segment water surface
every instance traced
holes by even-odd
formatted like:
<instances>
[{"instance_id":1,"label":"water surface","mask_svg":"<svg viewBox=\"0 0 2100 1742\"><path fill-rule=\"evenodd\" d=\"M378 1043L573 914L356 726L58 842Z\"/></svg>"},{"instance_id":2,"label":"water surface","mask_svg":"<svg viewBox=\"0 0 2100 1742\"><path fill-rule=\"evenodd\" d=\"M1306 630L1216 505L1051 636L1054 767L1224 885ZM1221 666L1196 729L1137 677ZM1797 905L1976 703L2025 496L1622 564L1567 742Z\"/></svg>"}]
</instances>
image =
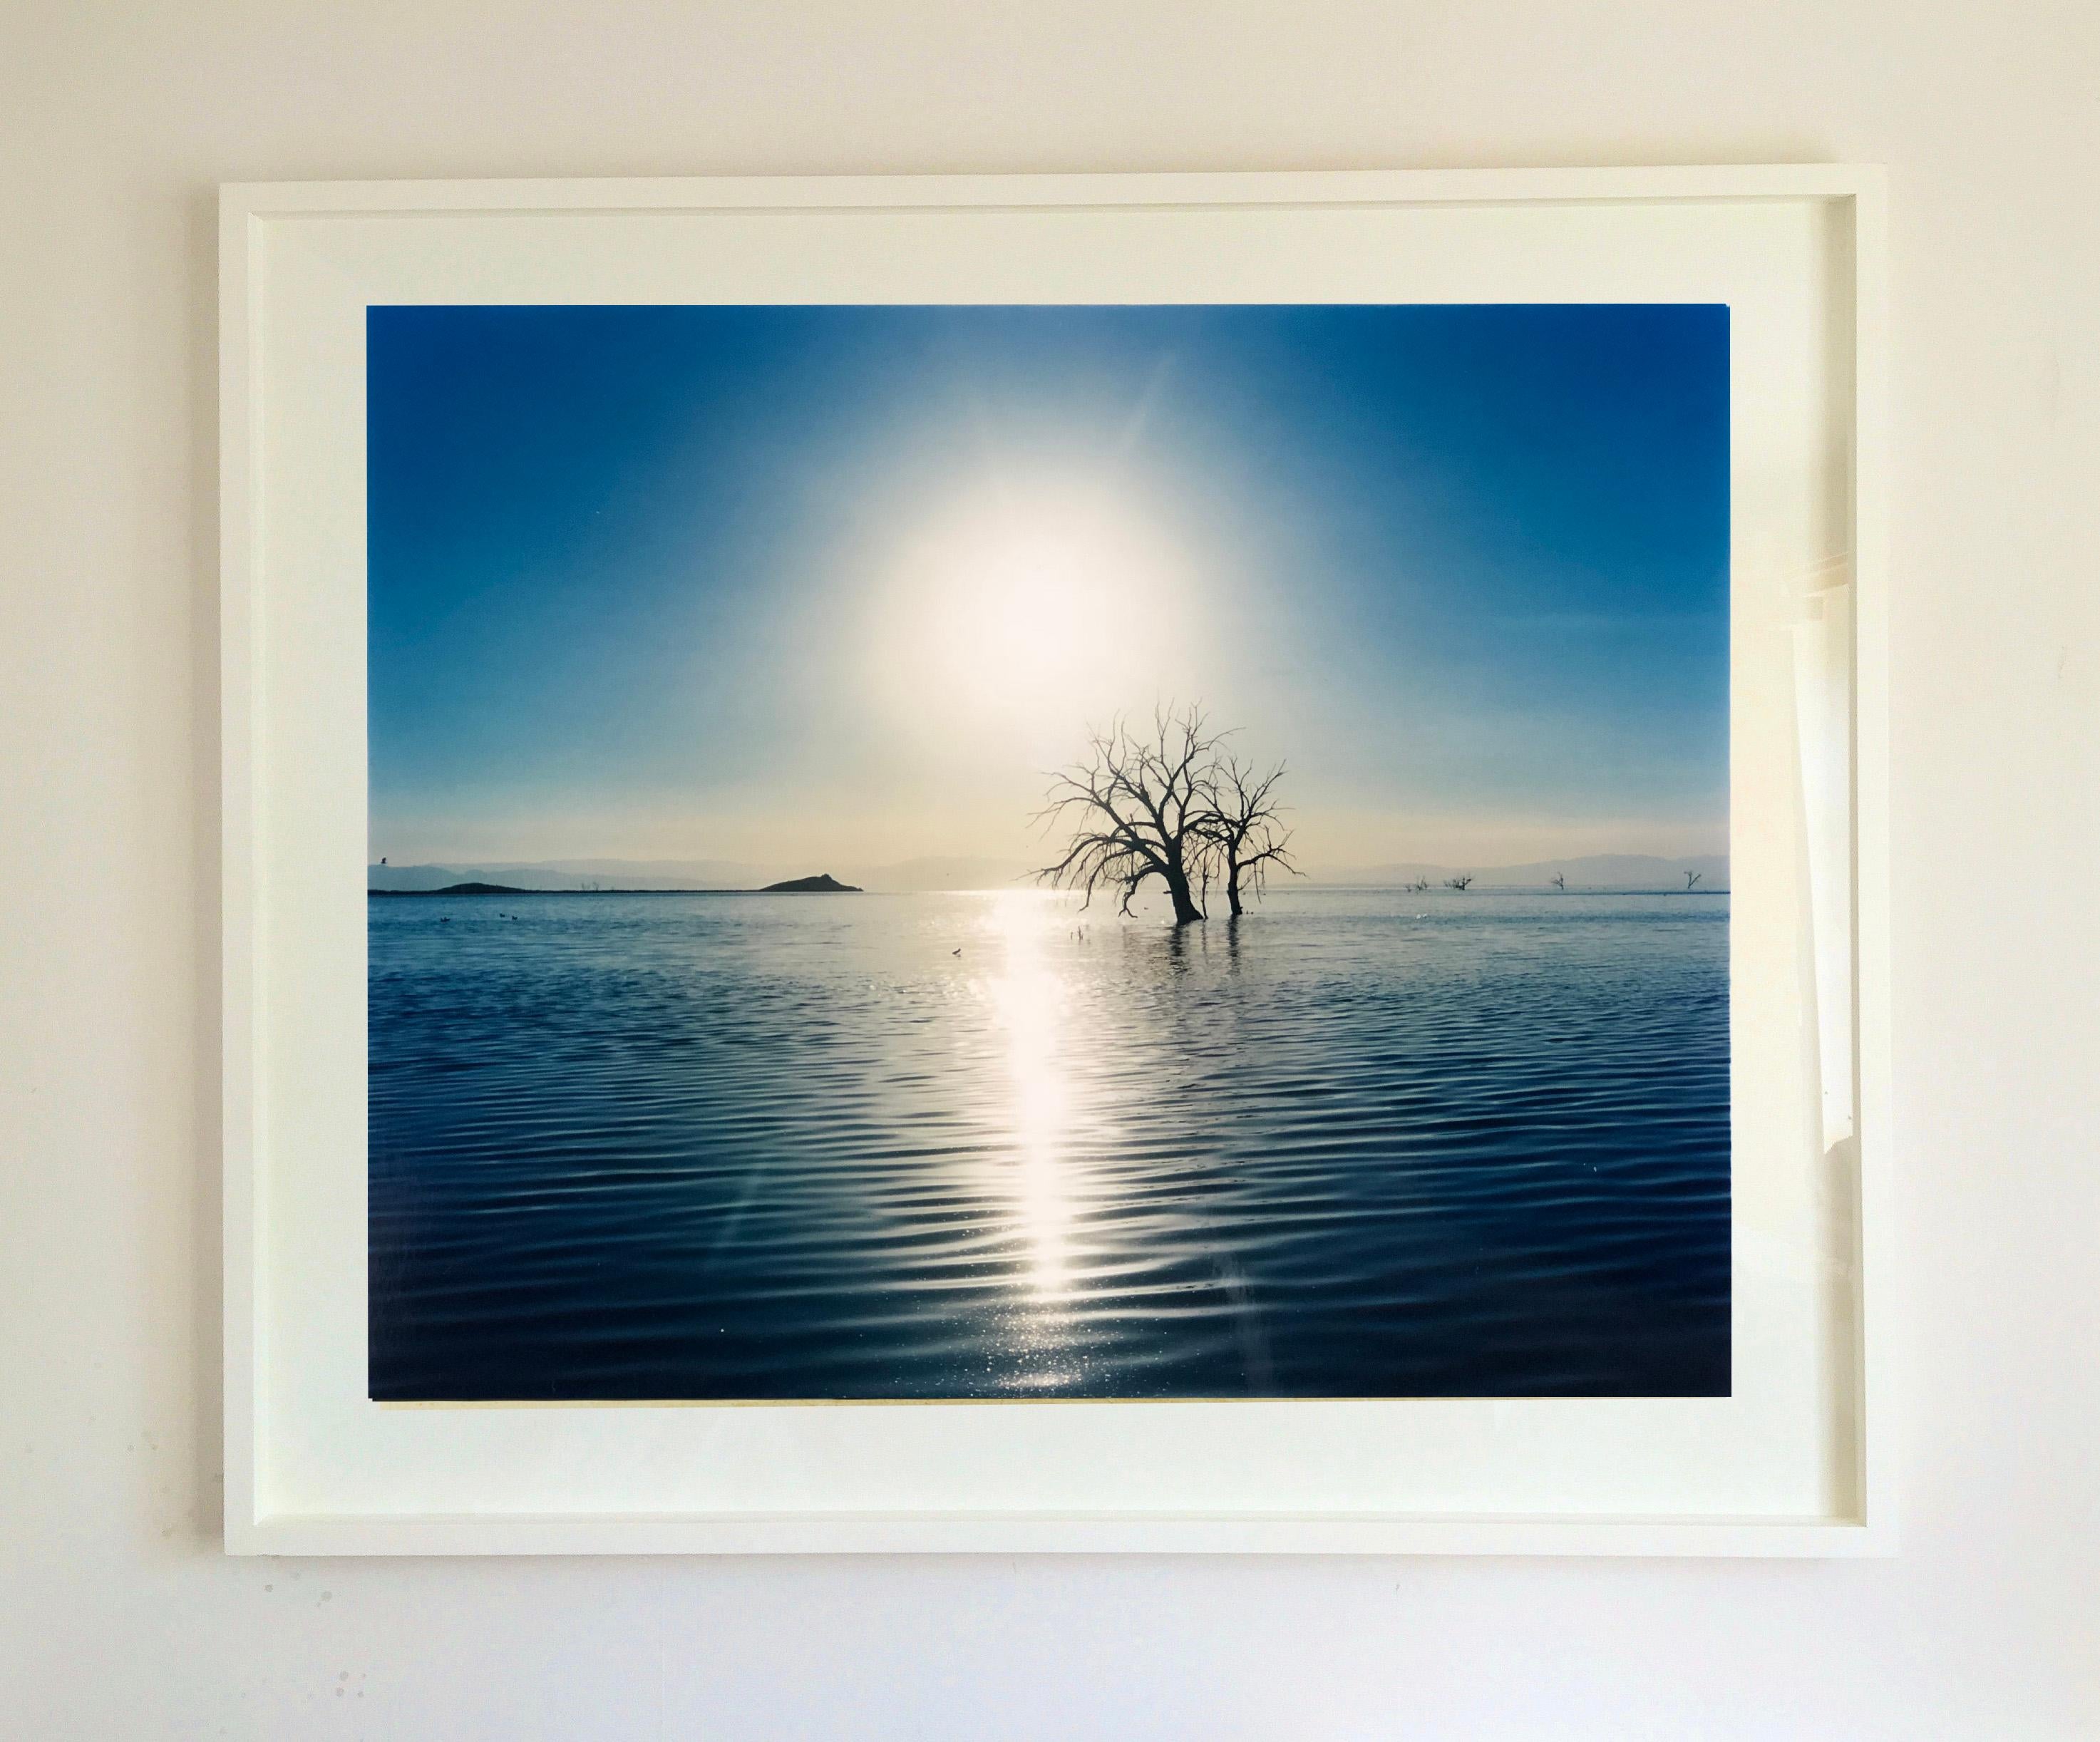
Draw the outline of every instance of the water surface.
<instances>
[{"instance_id":1,"label":"water surface","mask_svg":"<svg viewBox=\"0 0 2100 1742\"><path fill-rule=\"evenodd\" d=\"M1729 1383L1729 1135L1726 897L1279 890L1257 914L1177 931L1032 892L920 896L533 895L369 901L371 1393L384 1400L1725 1394Z\"/></svg>"}]
</instances>

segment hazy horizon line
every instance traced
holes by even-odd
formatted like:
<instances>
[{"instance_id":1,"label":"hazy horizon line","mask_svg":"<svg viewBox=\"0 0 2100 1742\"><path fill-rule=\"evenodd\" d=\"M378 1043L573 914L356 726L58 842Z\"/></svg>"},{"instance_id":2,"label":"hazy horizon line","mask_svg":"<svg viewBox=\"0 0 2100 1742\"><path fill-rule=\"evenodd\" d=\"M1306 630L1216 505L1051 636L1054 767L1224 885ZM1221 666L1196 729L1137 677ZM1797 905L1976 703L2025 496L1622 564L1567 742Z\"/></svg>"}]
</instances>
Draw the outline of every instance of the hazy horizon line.
<instances>
[{"instance_id":1,"label":"hazy horizon line","mask_svg":"<svg viewBox=\"0 0 2100 1742\"><path fill-rule=\"evenodd\" d=\"M395 862L368 859L368 887L419 873L470 881L480 875L535 875L580 881L609 877L630 884L655 879L655 887L693 882L712 887L750 888L796 877L829 875L856 884L933 884L948 889L1027 887L1039 883L1037 868L995 855L938 854L880 862L836 861L818 866L788 859L575 858L534 860L462 856ZM1297 876L1274 879L1277 888L1295 883L1339 885L1398 882L1406 879L1462 875L1478 880L1546 883L1557 875L1595 871L1612 883L1639 875L1727 876L1732 857L1725 852L1672 854L1638 852L1588 853L1509 860L1402 858L1312 864L1301 867Z\"/></svg>"},{"instance_id":2,"label":"hazy horizon line","mask_svg":"<svg viewBox=\"0 0 2100 1742\"><path fill-rule=\"evenodd\" d=\"M464 863L504 864L523 867L553 867L586 864L657 866L680 864L788 862L785 858L726 853L660 854L656 855L573 854L535 858L465 852L444 853L400 860L400 866ZM1507 862L1514 865L1626 858L1665 860L1729 858L1728 849L1670 853L1630 848L1546 854ZM951 852L913 854L881 862L893 864L1004 861L1005 856L993 853ZM1427 858L1392 857L1365 860L1359 862L1401 865L1440 862ZM1456 865L1481 862L1479 856L1449 855L1440 862ZM372 866L392 862L392 854L368 860Z\"/></svg>"}]
</instances>

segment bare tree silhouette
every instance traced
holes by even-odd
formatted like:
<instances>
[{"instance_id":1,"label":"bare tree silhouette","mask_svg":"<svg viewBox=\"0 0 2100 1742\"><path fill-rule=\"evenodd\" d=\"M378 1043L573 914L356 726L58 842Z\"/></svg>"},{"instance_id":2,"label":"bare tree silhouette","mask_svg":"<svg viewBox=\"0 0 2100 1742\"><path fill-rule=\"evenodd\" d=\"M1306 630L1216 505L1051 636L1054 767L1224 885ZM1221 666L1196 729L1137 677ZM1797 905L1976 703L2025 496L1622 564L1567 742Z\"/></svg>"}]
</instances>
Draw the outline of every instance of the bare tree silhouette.
<instances>
[{"instance_id":1,"label":"bare tree silhouette","mask_svg":"<svg viewBox=\"0 0 2100 1742\"><path fill-rule=\"evenodd\" d=\"M1244 912L1243 891L1258 898L1265 888L1269 868L1273 865L1295 876L1301 875L1287 851L1291 832L1282 826L1274 793L1286 770L1281 762L1263 774L1229 754L1214 754L1203 782L1207 805L1198 824L1216 859L1224 884L1231 916L1238 917Z\"/></svg>"},{"instance_id":2,"label":"bare tree silhouette","mask_svg":"<svg viewBox=\"0 0 2100 1742\"><path fill-rule=\"evenodd\" d=\"M1688 871L1684 873L1686 879L1686 890L1688 893L1701 881L1703 874L1695 871Z\"/></svg>"},{"instance_id":3,"label":"bare tree silhouette","mask_svg":"<svg viewBox=\"0 0 2100 1742\"><path fill-rule=\"evenodd\" d=\"M1556 889L1564 892L1566 886L1564 874L1555 874L1551 880Z\"/></svg>"},{"instance_id":4,"label":"bare tree silhouette","mask_svg":"<svg viewBox=\"0 0 2100 1742\"><path fill-rule=\"evenodd\" d=\"M1410 891L1414 893L1427 893L1431 886L1429 880L1425 876L1418 876L1415 880L1404 886Z\"/></svg>"},{"instance_id":5,"label":"bare tree silhouette","mask_svg":"<svg viewBox=\"0 0 2100 1742\"><path fill-rule=\"evenodd\" d=\"M1446 880L1445 886L1457 892L1464 893L1474 880L1473 874L1462 874Z\"/></svg>"},{"instance_id":6,"label":"bare tree silhouette","mask_svg":"<svg viewBox=\"0 0 2100 1742\"><path fill-rule=\"evenodd\" d=\"M1177 710L1163 704L1155 711L1149 734L1133 730L1122 717L1090 734L1087 759L1054 776L1039 823L1047 827L1069 827L1073 832L1061 858L1036 872L1039 881L1083 891L1088 905L1101 889L1114 892L1124 915L1143 884L1156 877L1167 888L1177 926L1204 918L1198 890L1207 888L1215 848L1205 825L1212 814L1211 779L1219 735L1208 732L1200 707Z\"/></svg>"}]
</instances>

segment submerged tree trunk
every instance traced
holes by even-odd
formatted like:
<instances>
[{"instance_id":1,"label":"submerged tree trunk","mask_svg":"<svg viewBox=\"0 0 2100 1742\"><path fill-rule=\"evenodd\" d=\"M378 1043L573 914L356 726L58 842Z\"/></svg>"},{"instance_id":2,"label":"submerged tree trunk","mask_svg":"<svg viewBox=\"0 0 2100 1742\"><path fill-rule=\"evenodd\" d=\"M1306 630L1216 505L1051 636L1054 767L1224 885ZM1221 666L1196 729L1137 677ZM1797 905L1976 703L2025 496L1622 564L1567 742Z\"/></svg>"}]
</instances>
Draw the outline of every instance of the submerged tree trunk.
<instances>
[{"instance_id":1,"label":"submerged tree trunk","mask_svg":"<svg viewBox=\"0 0 2100 1742\"><path fill-rule=\"evenodd\" d=\"M1178 863L1170 867L1164 874L1172 902L1175 921L1178 926L1203 920L1205 914L1194 900L1190 883L1185 869Z\"/></svg>"},{"instance_id":2,"label":"submerged tree trunk","mask_svg":"<svg viewBox=\"0 0 2100 1742\"><path fill-rule=\"evenodd\" d=\"M1241 867L1236 857L1228 860L1226 883L1229 915L1234 919L1242 916L1244 911L1241 891Z\"/></svg>"}]
</instances>

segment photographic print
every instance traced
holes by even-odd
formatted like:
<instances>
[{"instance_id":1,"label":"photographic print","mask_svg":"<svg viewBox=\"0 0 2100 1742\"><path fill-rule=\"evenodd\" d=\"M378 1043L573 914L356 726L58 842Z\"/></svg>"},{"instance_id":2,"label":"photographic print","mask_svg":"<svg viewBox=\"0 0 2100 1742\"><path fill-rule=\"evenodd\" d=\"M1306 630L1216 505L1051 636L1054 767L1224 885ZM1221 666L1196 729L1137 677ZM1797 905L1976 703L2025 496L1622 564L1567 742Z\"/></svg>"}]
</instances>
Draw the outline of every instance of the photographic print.
<instances>
[{"instance_id":1,"label":"photographic print","mask_svg":"<svg viewBox=\"0 0 2100 1742\"><path fill-rule=\"evenodd\" d=\"M1718 305L373 307L368 315L369 1396L383 1402L1717 1396L1731 1390L1728 311Z\"/></svg>"}]
</instances>

